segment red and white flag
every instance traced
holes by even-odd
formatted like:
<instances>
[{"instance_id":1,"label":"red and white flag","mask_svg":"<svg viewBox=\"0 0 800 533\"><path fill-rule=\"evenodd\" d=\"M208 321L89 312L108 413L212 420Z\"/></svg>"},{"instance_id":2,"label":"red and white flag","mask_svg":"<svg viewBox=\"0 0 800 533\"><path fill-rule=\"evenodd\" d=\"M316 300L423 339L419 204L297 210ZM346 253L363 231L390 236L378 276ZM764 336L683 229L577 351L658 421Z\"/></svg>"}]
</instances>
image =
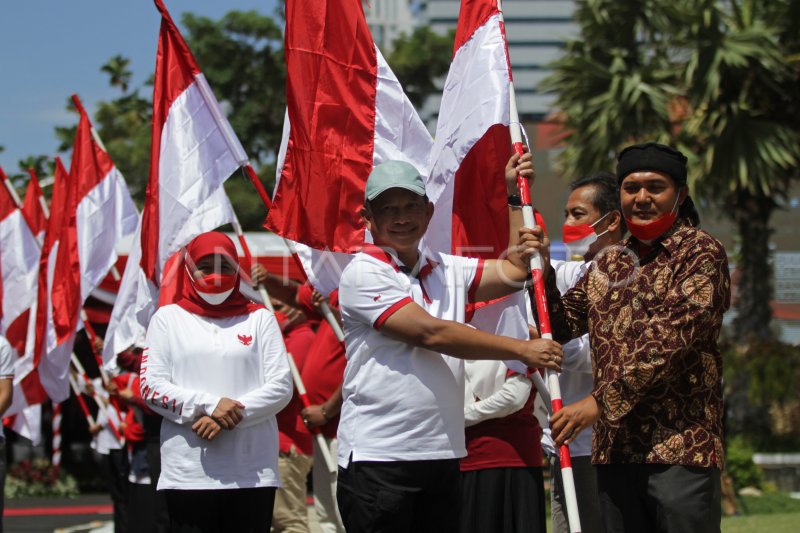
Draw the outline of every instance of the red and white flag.
<instances>
[{"instance_id":1,"label":"red and white flag","mask_svg":"<svg viewBox=\"0 0 800 533\"><path fill-rule=\"evenodd\" d=\"M265 226L283 237L310 247L299 251L309 278L321 292L327 293L337 286L341 270L352 252L371 240L366 234L358 209L363 205L366 180L374 165L389 160L406 160L426 176L432 139L373 40L359 0L288 0L286 4L285 52L287 65L287 101L289 126L284 129L284 142L278 162L280 174L273 201Z\"/></svg>"},{"instance_id":2,"label":"red and white flag","mask_svg":"<svg viewBox=\"0 0 800 533\"><path fill-rule=\"evenodd\" d=\"M30 176L26 189L25 195L22 207L22 211L32 231L40 243L43 242L49 210L41 188L35 170L31 167L28 171Z\"/></svg>"},{"instance_id":3,"label":"red and white flag","mask_svg":"<svg viewBox=\"0 0 800 533\"><path fill-rule=\"evenodd\" d=\"M31 309L24 356L19 359L15 368L15 391L12 402L7 414L16 413L28 406L43 402L49 395L42 385L39 372L40 362L47 349L56 346L55 332L52 326L52 315L50 295L50 289L52 285L61 230L67 209L70 178L60 159L56 157L55 162L54 183L51 198L52 207L39 257L35 295Z\"/></svg>"},{"instance_id":4,"label":"red and white flag","mask_svg":"<svg viewBox=\"0 0 800 533\"><path fill-rule=\"evenodd\" d=\"M458 255L494 259L502 256L508 247L509 221L504 170L512 151L509 129L509 92L511 73L502 18L496 0L462 0L451 66L444 86L431 160L431 173L425 189L435 205L434 215L424 241L425 246L433 250ZM474 314L473 325L493 333L528 339L527 323L524 305L524 293L520 292L488 305L478 304L468 315Z\"/></svg>"},{"instance_id":5,"label":"red and white flag","mask_svg":"<svg viewBox=\"0 0 800 533\"><path fill-rule=\"evenodd\" d=\"M209 231L234 220L234 214L223 187L224 181L238 168L247 162L247 156L221 109L197 63L161 0L154 1L162 16L158 45L154 85L151 160L145 203L139 227L130 253L105 340L104 360L108 363L118 353L143 340L146 327L156 309L164 264L169 257L198 234Z\"/></svg>"},{"instance_id":6,"label":"red and white flag","mask_svg":"<svg viewBox=\"0 0 800 533\"><path fill-rule=\"evenodd\" d=\"M87 113L76 96L72 96L80 115L73 149L66 205L61 222L54 268L54 276L50 286L50 299L52 322L37 323L37 347L42 337L45 351L38 365L40 381L53 401L60 402L69 396L68 371L76 332L79 328L80 310L91 292L97 287L117 260L115 245L135 231L138 214L123 178L94 132Z\"/></svg>"},{"instance_id":7,"label":"red and white flag","mask_svg":"<svg viewBox=\"0 0 800 533\"><path fill-rule=\"evenodd\" d=\"M3 425L17 434L30 440L33 446L38 446L41 442L42 433L41 430L41 404L35 404L27 407L16 413L6 417L3 420ZM16 395L18 390L15 390Z\"/></svg>"},{"instance_id":8,"label":"red and white flag","mask_svg":"<svg viewBox=\"0 0 800 533\"><path fill-rule=\"evenodd\" d=\"M25 216L17 203L18 199L12 185L3 171L0 169L0 237L0 298L2 302L0 309L0 333L7 338L19 356L24 354L29 314L36 295L37 275L40 254L38 244Z\"/></svg>"}]
</instances>

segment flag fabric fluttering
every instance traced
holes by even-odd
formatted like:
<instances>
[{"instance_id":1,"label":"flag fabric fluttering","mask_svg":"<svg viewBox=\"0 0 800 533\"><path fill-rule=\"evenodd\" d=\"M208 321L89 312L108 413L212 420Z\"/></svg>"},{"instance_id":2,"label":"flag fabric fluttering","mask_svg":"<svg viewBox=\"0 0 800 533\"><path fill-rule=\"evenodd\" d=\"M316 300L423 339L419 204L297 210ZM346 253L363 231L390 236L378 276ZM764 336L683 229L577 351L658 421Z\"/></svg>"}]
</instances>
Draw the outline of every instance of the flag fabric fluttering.
<instances>
[{"instance_id":1,"label":"flag fabric fluttering","mask_svg":"<svg viewBox=\"0 0 800 533\"><path fill-rule=\"evenodd\" d=\"M55 157L54 182L51 197L51 209L39 257L35 298L31 308L24 356L18 360L15 369L15 393L8 414L18 412L27 406L44 402L48 395L41 382L39 368L42 356L47 346L56 346L55 333L52 327L52 318L50 294L56 262L58 243L66 209L70 177L60 158Z\"/></svg>"},{"instance_id":2,"label":"flag fabric fluttering","mask_svg":"<svg viewBox=\"0 0 800 533\"><path fill-rule=\"evenodd\" d=\"M509 65L496 2L492 0L463 0L459 16L452 62L443 90L434 144L431 154L431 173L425 189L436 206L431 224L437 231L426 234L425 244L434 251L496 259L507 249L509 230L507 196L504 174L505 165L512 153L509 130Z\"/></svg>"},{"instance_id":3,"label":"flag fabric fluttering","mask_svg":"<svg viewBox=\"0 0 800 533\"><path fill-rule=\"evenodd\" d=\"M2 303L0 310L0 333L6 337L19 356L24 353L30 309L35 300L39 259L39 245L25 215L17 204L17 200L12 194L12 185L5 174L0 170L0 238L0 296Z\"/></svg>"},{"instance_id":4,"label":"flag fabric fluttering","mask_svg":"<svg viewBox=\"0 0 800 533\"><path fill-rule=\"evenodd\" d=\"M495 259L505 254L509 241L509 222L504 168L512 153L509 129L509 89L511 74L502 20L496 0L463 0L460 9L452 62L443 90L430 166L431 172L425 189L436 208L429 227L436 229L425 234L424 245L430 249L457 255ZM524 293L520 291L495 302L475 305L468 310L467 317L477 327L495 334L527 339L529 335L525 310ZM524 365L507 362L513 369L523 373L527 370Z\"/></svg>"},{"instance_id":5,"label":"flag fabric fluttering","mask_svg":"<svg viewBox=\"0 0 800 533\"><path fill-rule=\"evenodd\" d=\"M156 308L165 261L176 251L197 235L233 221L235 216L222 184L235 170L247 162L247 157L191 52L161 0L153 0L162 17L159 36L154 84L152 138L150 172L142 215L121 283L105 340L104 360L108 365L116 354L143 340L147 325Z\"/></svg>"},{"instance_id":6,"label":"flag fabric fluttering","mask_svg":"<svg viewBox=\"0 0 800 533\"><path fill-rule=\"evenodd\" d=\"M278 166L279 175L273 201L265 226L276 233L300 244L298 252L311 282L325 294L338 286L339 276L351 253L370 240L359 215L367 177L375 165L388 160L403 160L412 164L425 176L432 139L370 35L361 1L289 0L286 5L287 119Z\"/></svg>"},{"instance_id":7,"label":"flag fabric fluttering","mask_svg":"<svg viewBox=\"0 0 800 533\"><path fill-rule=\"evenodd\" d=\"M84 302L117 262L115 244L135 231L138 213L123 178L94 132L87 113L76 96L72 97L80 116L73 149L65 211L62 216L54 269L54 281L50 286L50 295L52 324L37 325L40 332L45 329L45 352L39 364L39 376L42 384L54 401L59 402L69 396L68 370L81 310ZM52 326L53 337L49 332Z\"/></svg>"},{"instance_id":8,"label":"flag fabric fluttering","mask_svg":"<svg viewBox=\"0 0 800 533\"><path fill-rule=\"evenodd\" d=\"M36 296L37 278L41 243L44 237L46 221L41 201L42 193L34 172L30 169L31 178L26 189L25 200L20 208L25 224L17 224L13 217L2 216L0 224L0 269L3 274L10 273L0 281L11 289L3 300L4 310L3 317L17 316L7 324L3 321L2 334L6 337L19 358L24 356L31 311ZM41 408L38 403L22 409L15 409L16 413L4 418L3 424L18 434L30 440L35 447L41 441ZM4 181L4 190L0 192L0 211L7 214L10 200L16 206L16 198L12 198L11 191L12 186L0 168L0 173ZM16 385L14 395L24 398L24 392ZM4 294L0 284L0 295ZM9 263L15 264L12 268ZM17 274L11 275L14 270Z\"/></svg>"}]
</instances>

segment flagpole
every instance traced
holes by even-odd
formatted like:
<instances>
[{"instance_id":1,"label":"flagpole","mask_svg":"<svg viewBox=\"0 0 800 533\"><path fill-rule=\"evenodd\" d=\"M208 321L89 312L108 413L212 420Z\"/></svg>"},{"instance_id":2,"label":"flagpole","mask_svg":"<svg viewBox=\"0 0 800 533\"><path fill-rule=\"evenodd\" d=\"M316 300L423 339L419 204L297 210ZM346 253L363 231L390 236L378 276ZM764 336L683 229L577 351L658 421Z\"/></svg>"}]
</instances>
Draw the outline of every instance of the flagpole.
<instances>
[{"instance_id":1,"label":"flagpole","mask_svg":"<svg viewBox=\"0 0 800 533\"><path fill-rule=\"evenodd\" d=\"M563 443L559 448L559 457L569 524L571 533L581 533L581 527L569 447ZM530 266L533 282L536 309L538 314L541 338L553 339L544 282L542 258L538 252L530 258ZM513 81L509 58L509 95L510 105L509 128L514 151L521 157L524 153L524 149ZM535 228L536 224L529 187L528 179L517 173L517 183L521 199L523 220L526 227ZM546 369L545 374L551 397L552 410L555 415L563 406L558 373L552 370ZM505 38L504 17L502 7L502 0L496 0L503 32Z\"/></svg>"},{"instance_id":2,"label":"flagpole","mask_svg":"<svg viewBox=\"0 0 800 533\"><path fill-rule=\"evenodd\" d=\"M311 404L308 398L305 386L292 355L286 350L294 384L297 390L304 407L308 408ZM329 449L323 435L318 427L310 428L312 434L316 440L329 471L332 474L337 472L337 466L330 454ZM234 218L232 225L243 250L247 263L252 266L252 255L249 248L240 225L238 219ZM258 290L266 306L274 313L274 310L267 290L263 283L258 283Z\"/></svg>"},{"instance_id":3,"label":"flagpole","mask_svg":"<svg viewBox=\"0 0 800 533\"><path fill-rule=\"evenodd\" d=\"M341 326L335 317L326 299L320 302L320 310L324 317L331 327L340 343L344 341L344 334ZM283 239L285 244L289 249L292 257L301 270L305 270L302 264L292 241L289 240L284 237Z\"/></svg>"},{"instance_id":4,"label":"flagpole","mask_svg":"<svg viewBox=\"0 0 800 533\"><path fill-rule=\"evenodd\" d=\"M267 193L252 166L249 163L244 166L245 173L258 192L267 211L271 210L272 204ZM333 330L337 338L340 342L344 342L344 334L342 329L332 312L326 300L323 300L320 304L320 309L321 313ZM297 253L293 243L284 237L283 240L289 250L293 259L301 271L305 271Z\"/></svg>"},{"instance_id":5,"label":"flagpole","mask_svg":"<svg viewBox=\"0 0 800 533\"><path fill-rule=\"evenodd\" d=\"M81 409L85 416L90 428L95 425L95 421L91 415L85 400L84 400L72 374L68 372L68 377L71 388L77 399L81 408Z\"/></svg>"},{"instance_id":6,"label":"flagpole","mask_svg":"<svg viewBox=\"0 0 800 533\"><path fill-rule=\"evenodd\" d=\"M243 167L246 175L250 180L256 189L259 195L267 210L268 211L272 208L272 203L263 185L254 170L250 163L248 163Z\"/></svg>"},{"instance_id":7,"label":"flagpole","mask_svg":"<svg viewBox=\"0 0 800 533\"><path fill-rule=\"evenodd\" d=\"M51 463L58 473L61 463L61 437L62 415L62 403L53 403L52 432L52 446Z\"/></svg>"},{"instance_id":8,"label":"flagpole","mask_svg":"<svg viewBox=\"0 0 800 533\"><path fill-rule=\"evenodd\" d=\"M337 472L337 465L331 456L327 443L318 426L309 428L315 439L324 461L328 469L329 473L334 474ZM293 357L291 354L288 354L290 367L293 379L303 406L307 408L312 405L308 397L307 392Z\"/></svg>"},{"instance_id":9,"label":"flagpole","mask_svg":"<svg viewBox=\"0 0 800 533\"><path fill-rule=\"evenodd\" d=\"M15 204L19 209L22 205L22 202L16 190L3 170L0 166L0 177L1 177Z\"/></svg>"},{"instance_id":10,"label":"flagpole","mask_svg":"<svg viewBox=\"0 0 800 533\"><path fill-rule=\"evenodd\" d=\"M87 384L92 385L92 397L99 408L103 408L106 412L109 426L120 444L124 444L124 441L111 417L112 414L116 414L118 420L121 420L121 415L118 410L114 407L115 413L110 410L110 405L102 401L94 389L93 385L84 368L74 352L71 355L71 362Z\"/></svg>"}]
</instances>

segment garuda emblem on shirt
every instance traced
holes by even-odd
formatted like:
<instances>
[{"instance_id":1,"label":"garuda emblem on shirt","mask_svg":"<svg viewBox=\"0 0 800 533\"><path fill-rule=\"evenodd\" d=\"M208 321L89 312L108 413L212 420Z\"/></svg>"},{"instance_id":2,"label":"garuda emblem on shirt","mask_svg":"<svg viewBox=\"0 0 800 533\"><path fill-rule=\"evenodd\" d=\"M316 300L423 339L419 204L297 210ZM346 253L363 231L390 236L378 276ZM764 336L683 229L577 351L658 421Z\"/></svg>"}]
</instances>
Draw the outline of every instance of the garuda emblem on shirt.
<instances>
[{"instance_id":1,"label":"garuda emblem on shirt","mask_svg":"<svg viewBox=\"0 0 800 533\"><path fill-rule=\"evenodd\" d=\"M238 334L240 335L237 335L238 340L245 346L249 346L252 342L253 338L251 335L244 335Z\"/></svg>"}]
</instances>

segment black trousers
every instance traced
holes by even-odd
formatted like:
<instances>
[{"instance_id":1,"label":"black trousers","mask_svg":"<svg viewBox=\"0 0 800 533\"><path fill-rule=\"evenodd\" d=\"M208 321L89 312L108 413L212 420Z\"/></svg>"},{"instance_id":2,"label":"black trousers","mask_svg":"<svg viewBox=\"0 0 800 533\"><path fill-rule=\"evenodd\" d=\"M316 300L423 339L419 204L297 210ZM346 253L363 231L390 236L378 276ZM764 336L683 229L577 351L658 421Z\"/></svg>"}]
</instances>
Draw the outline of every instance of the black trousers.
<instances>
[{"instance_id":1,"label":"black trousers","mask_svg":"<svg viewBox=\"0 0 800 533\"><path fill-rule=\"evenodd\" d=\"M259 488L208 490L164 490L170 521L170 532L177 533L263 533L269 530L271 524L276 488L272 487Z\"/></svg>"},{"instance_id":2,"label":"black trousers","mask_svg":"<svg viewBox=\"0 0 800 533\"><path fill-rule=\"evenodd\" d=\"M720 471L716 468L703 468L678 465L624 464L620 465L597 465L598 482L601 509L608 533L633 533L646 532L669 533L720 533L721 503Z\"/></svg>"},{"instance_id":3,"label":"black trousers","mask_svg":"<svg viewBox=\"0 0 800 533\"><path fill-rule=\"evenodd\" d=\"M115 533L127 533L128 517L127 511L129 498L128 466L128 457L127 450L122 449L118 450L110 450L108 454L101 456L102 467L108 488L113 504L114 529Z\"/></svg>"},{"instance_id":4,"label":"black trousers","mask_svg":"<svg viewBox=\"0 0 800 533\"><path fill-rule=\"evenodd\" d=\"M546 521L543 474L541 467L522 467L520 468L494 468L463 472L461 478L462 505L461 510L460 533L546 533Z\"/></svg>"},{"instance_id":5,"label":"black trousers","mask_svg":"<svg viewBox=\"0 0 800 533\"><path fill-rule=\"evenodd\" d=\"M351 462L347 468L339 468L337 492L338 507L347 533L457 533L459 521L460 491L459 461L455 459L436 460L384 462Z\"/></svg>"}]
</instances>

